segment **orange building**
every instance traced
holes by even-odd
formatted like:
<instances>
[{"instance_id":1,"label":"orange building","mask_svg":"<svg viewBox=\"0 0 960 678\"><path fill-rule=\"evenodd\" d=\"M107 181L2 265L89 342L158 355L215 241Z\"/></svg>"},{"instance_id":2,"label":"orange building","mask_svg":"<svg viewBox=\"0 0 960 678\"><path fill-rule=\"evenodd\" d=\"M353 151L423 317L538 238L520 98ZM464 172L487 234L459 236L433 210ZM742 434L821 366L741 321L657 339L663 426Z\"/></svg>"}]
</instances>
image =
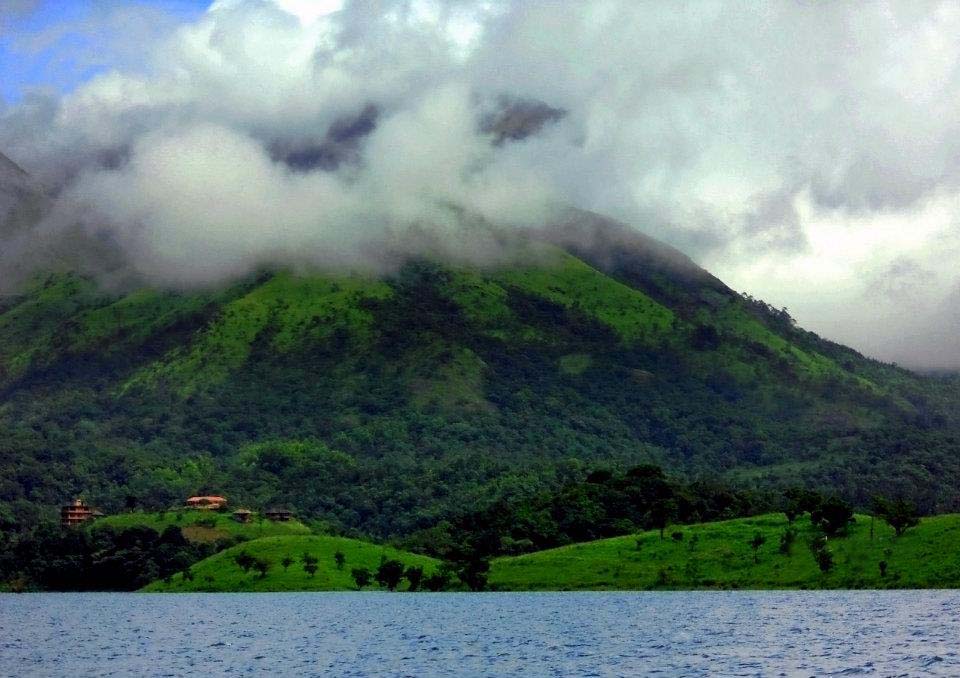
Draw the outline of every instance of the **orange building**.
<instances>
[{"instance_id":1,"label":"orange building","mask_svg":"<svg viewBox=\"0 0 960 678\"><path fill-rule=\"evenodd\" d=\"M81 498L77 498L71 503L61 507L61 525L64 527L71 527L79 525L93 519L95 513Z\"/></svg>"},{"instance_id":2,"label":"orange building","mask_svg":"<svg viewBox=\"0 0 960 678\"><path fill-rule=\"evenodd\" d=\"M227 501L225 497L219 496L195 496L187 499L185 505L189 508L204 510L214 510L222 508L227 505Z\"/></svg>"}]
</instances>

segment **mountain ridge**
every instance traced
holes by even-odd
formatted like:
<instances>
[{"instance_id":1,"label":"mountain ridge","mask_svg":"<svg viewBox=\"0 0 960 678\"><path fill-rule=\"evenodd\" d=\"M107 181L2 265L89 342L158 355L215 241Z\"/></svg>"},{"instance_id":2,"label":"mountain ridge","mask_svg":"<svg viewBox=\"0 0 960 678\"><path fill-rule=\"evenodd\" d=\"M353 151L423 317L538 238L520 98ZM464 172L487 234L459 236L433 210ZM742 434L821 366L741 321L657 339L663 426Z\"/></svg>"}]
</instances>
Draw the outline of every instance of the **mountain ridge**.
<instances>
[{"instance_id":1,"label":"mountain ridge","mask_svg":"<svg viewBox=\"0 0 960 678\"><path fill-rule=\"evenodd\" d=\"M66 272L37 275L18 295L0 298L0 448L5 482L0 485L0 521L17 529L53 515L56 505L78 493L109 509L132 505L158 509L199 491L224 492L255 505L283 503L342 528L388 537L432 527L466 507L559 486L596 468L654 463L688 477L714 478L761 489L803 484L833 491L863 506L874 492L911 497L927 512L957 509L960 389L956 377L926 377L874 360L797 327L786 312L737 293L676 249L600 215L570 210L551 227L510 239L509 264L478 267L420 258L382 276L265 270L221 287L181 292L144 287L118 292L102 288L92 277Z\"/></svg>"}]
</instances>

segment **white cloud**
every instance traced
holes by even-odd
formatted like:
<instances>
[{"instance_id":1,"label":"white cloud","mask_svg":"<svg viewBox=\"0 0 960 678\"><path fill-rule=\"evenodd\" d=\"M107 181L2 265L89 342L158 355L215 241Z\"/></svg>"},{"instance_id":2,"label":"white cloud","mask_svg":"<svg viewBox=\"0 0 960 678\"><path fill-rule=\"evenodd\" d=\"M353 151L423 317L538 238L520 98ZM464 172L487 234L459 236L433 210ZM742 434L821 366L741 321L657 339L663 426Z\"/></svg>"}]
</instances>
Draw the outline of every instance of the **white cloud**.
<instances>
[{"instance_id":1,"label":"white cloud","mask_svg":"<svg viewBox=\"0 0 960 678\"><path fill-rule=\"evenodd\" d=\"M343 8L344 0L275 0L275 4L284 11L297 18L302 24L310 24L325 16L338 11ZM210 7L210 12L233 9L243 4L246 0L216 0Z\"/></svg>"},{"instance_id":2,"label":"white cloud","mask_svg":"<svg viewBox=\"0 0 960 678\"><path fill-rule=\"evenodd\" d=\"M560 201L612 215L684 248L737 288L791 308L802 323L878 355L927 364L960 364L960 350L931 346L911 352L901 339L926 324L947 327L956 298L960 180L960 10L950 2L848 4L712 2L640 3L629 0L589 0L567 3L475 0L220 0L199 20L137 49L149 58L121 64L61 99L36 95L0 113L0 149L89 208L89 228L109 231L139 271L162 281L212 282L268 260L359 265L371 262L371 242L432 229L437 247L454 257L490 250L477 244L484 236L458 218L465 211L501 223L535 225ZM478 129L481 117L501 95L536 99L569 112L565 118L521 142L494 147ZM373 105L377 126L327 147L331 135ZM288 155L325 160L320 169L283 164ZM907 294L917 320L897 312Z\"/></svg>"}]
</instances>

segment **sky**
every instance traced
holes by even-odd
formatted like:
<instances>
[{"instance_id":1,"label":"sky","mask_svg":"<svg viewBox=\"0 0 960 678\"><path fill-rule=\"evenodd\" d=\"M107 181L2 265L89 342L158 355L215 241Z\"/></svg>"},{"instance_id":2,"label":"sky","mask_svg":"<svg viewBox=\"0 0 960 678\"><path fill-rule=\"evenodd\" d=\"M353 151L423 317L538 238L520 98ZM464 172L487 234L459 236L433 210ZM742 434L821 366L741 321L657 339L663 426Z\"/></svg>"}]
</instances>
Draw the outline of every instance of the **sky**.
<instances>
[{"instance_id":1,"label":"sky","mask_svg":"<svg viewBox=\"0 0 960 678\"><path fill-rule=\"evenodd\" d=\"M376 266L383 244L415 250L425 241L454 260L496 261L497 246L478 222L519 229L540 226L569 204L611 216L677 246L732 287L788 309L802 326L882 359L922 368L960 368L960 68L960 6L953 2L810 3L715 0L647 4L630 0L221 0L215 1L5 0L0 4L0 150L29 171L56 199L49 216L33 228L0 234L0 287L23 262L106 242L127 266L158 285L213 285L267 262L317 266ZM496 144L482 122L520 102L529 110L558 110L524 138Z\"/></svg>"},{"instance_id":2,"label":"sky","mask_svg":"<svg viewBox=\"0 0 960 678\"><path fill-rule=\"evenodd\" d=\"M115 35L132 31L143 32L153 38L183 22L194 20L206 11L209 0L159 0L136 2L122 2L118 0L3 0L0 5L0 95L8 104L22 100L24 90L34 88L51 88L61 92L70 91L99 73L104 73L120 61L128 63L136 56L123 48L121 41L112 42ZM130 18L140 26L123 23L123 18Z\"/></svg>"}]
</instances>

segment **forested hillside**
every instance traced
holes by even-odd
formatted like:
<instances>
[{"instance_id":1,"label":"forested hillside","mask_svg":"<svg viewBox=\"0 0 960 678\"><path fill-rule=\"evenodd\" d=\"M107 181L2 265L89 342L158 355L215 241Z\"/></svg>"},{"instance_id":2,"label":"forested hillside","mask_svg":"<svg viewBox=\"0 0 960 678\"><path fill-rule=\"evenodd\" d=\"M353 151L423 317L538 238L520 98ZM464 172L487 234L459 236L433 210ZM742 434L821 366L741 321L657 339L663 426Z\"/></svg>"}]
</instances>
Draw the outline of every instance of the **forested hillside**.
<instances>
[{"instance_id":1,"label":"forested hillside","mask_svg":"<svg viewBox=\"0 0 960 678\"><path fill-rule=\"evenodd\" d=\"M104 291L93 280L66 272L37 276L21 294L0 298L0 517L6 530L31 526L76 494L108 512L128 507L164 508L198 492L225 493L235 504L293 506L302 516L382 538L407 535L502 499L523 498L582 479L591 471L654 463L681 477L718 479L751 489L799 484L837 493L862 506L873 493L913 498L926 511L957 510L960 478L960 383L953 377L927 377L871 360L796 327L787 313L735 293L677 251L596 216L578 213L569 222L520 242L510 264L475 269L416 259L379 278L270 270L223 288L178 292L143 287L122 293Z\"/></svg>"}]
</instances>

